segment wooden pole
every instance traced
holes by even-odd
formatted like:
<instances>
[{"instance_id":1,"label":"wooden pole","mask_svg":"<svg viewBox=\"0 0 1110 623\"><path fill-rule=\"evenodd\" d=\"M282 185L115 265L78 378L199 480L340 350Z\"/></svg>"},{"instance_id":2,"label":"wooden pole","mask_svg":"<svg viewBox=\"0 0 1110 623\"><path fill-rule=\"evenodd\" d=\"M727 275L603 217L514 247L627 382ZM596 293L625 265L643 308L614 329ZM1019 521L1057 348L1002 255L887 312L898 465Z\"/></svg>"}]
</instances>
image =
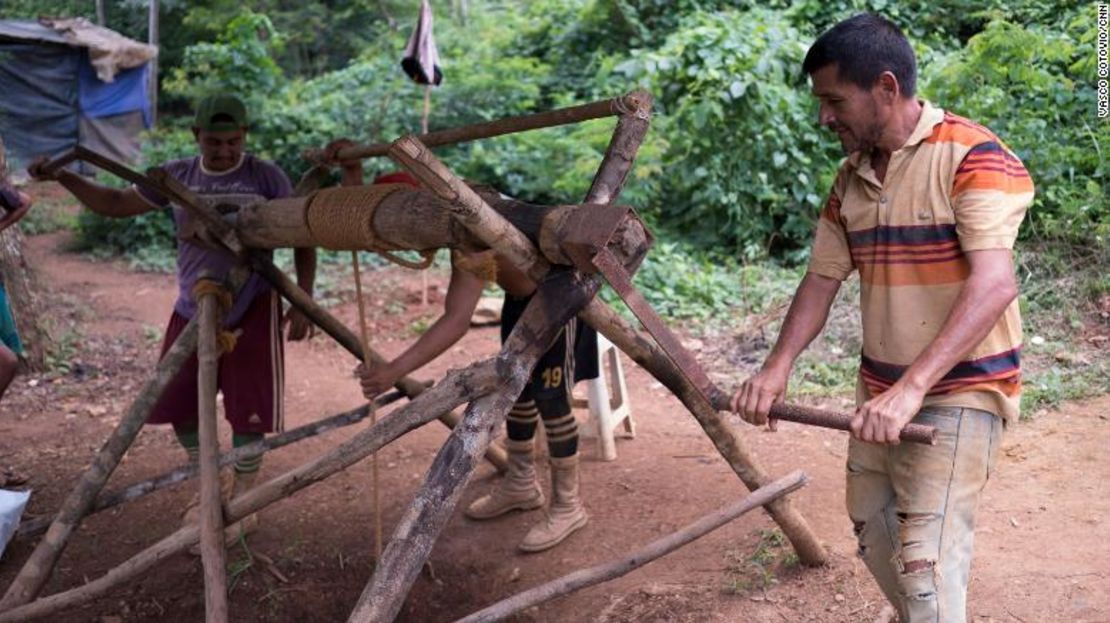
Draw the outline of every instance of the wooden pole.
<instances>
[{"instance_id":1,"label":"wooden pole","mask_svg":"<svg viewBox=\"0 0 1110 623\"><path fill-rule=\"evenodd\" d=\"M275 449L340 428L356 424L369 416L370 407L368 404L302 426L231 450L219 456L219 467L225 467L245 458L255 458ZM199 467L191 462L156 476L101 495L97 498L87 515L93 514L145 496L156 491L190 480L198 475ZM28 538L43 533L54 518L52 514L21 522L16 534L16 538ZM398 391L392 391L378 397L374 402L378 408L394 403L404 396Z\"/></svg>"},{"instance_id":2,"label":"wooden pole","mask_svg":"<svg viewBox=\"0 0 1110 623\"><path fill-rule=\"evenodd\" d=\"M424 145L417 138L410 135L396 140L389 152L390 157L410 172L435 194L448 202L451 213L459 222L492 249L519 268L527 268L527 274L538 284L550 270L550 264L539 252L536 246L518 229L492 208L471 188L455 175Z\"/></svg>"},{"instance_id":3,"label":"wooden pole","mask_svg":"<svg viewBox=\"0 0 1110 623\"><path fill-rule=\"evenodd\" d=\"M80 478L77 484L64 501L46 533L9 587L0 603L0 612L28 603L36 597L49 577L70 536L77 527L119 462L122 456L131 445L148 416L169 383L178 373L188 358L195 352L197 343L197 322L193 318L186 326L156 367L154 373L141 389L138 396Z\"/></svg>"},{"instance_id":4,"label":"wooden pole","mask_svg":"<svg viewBox=\"0 0 1110 623\"><path fill-rule=\"evenodd\" d=\"M462 421L437 454L421 487L398 524L380 561L348 620L352 623L386 622L394 620L441 531L450 518L475 467L478 459L490 443L493 432L518 398L539 358L547 349L571 317L595 295L601 283L597 277L585 277L567 269L557 269L540 286L496 359L501 379L498 390L470 404Z\"/></svg>"},{"instance_id":5,"label":"wooden pole","mask_svg":"<svg viewBox=\"0 0 1110 623\"><path fill-rule=\"evenodd\" d=\"M593 119L615 116L633 108L637 105L629 100L651 96L642 91L636 91L623 96L572 107L501 119L479 124L441 130L418 137L425 146L434 147L454 144L532 130L576 123ZM392 146L389 142L368 145L358 145L342 150L337 154L338 160L386 156ZM319 162L323 156L323 149L305 151L304 157L313 162Z\"/></svg>"},{"instance_id":6,"label":"wooden pole","mask_svg":"<svg viewBox=\"0 0 1110 623\"><path fill-rule=\"evenodd\" d=\"M151 119L152 125L157 122L158 88L159 60L157 55L149 61L151 70L149 78L150 82L149 89L149 97L151 112ZM159 33L159 0L149 0L148 23L148 43L153 46L158 47L160 38Z\"/></svg>"},{"instance_id":7,"label":"wooden pole","mask_svg":"<svg viewBox=\"0 0 1110 623\"><path fill-rule=\"evenodd\" d=\"M429 124L432 86L430 83L425 85L424 93L423 110L421 121L421 135L427 135L429 131ZM423 307L427 307L428 303L428 273L426 269L421 272L422 281L421 302Z\"/></svg>"},{"instance_id":8,"label":"wooden pole","mask_svg":"<svg viewBox=\"0 0 1110 623\"><path fill-rule=\"evenodd\" d=\"M362 360L364 354L359 339L341 322L322 308L302 289L265 257L258 254L249 254L252 268L270 282L280 294L355 357ZM414 398L424 392L427 386L421 382L407 376L400 378L395 387L409 397ZM486 459L503 473L507 468L507 455L503 448L491 446L486 453ZM439 415L440 422L453 429L459 422L458 416L449 412L444 412ZM379 365L385 363L385 359L371 349L370 353L372 363Z\"/></svg>"},{"instance_id":9,"label":"wooden pole","mask_svg":"<svg viewBox=\"0 0 1110 623\"><path fill-rule=\"evenodd\" d=\"M233 523L334 474L355 464L401 436L433 420L440 414L493 391L500 383L495 360L484 360L464 369L450 371L442 381L374 426L360 432L344 443L314 460L299 466L235 498L226 506L226 521ZM62 609L79 605L106 593L116 586L138 577L169 557L182 551L198 541L198 526L184 527L98 578L79 587L40 599L14 609L0 611L0 623L20 623L52 614Z\"/></svg>"},{"instance_id":10,"label":"wooden pole","mask_svg":"<svg viewBox=\"0 0 1110 623\"><path fill-rule=\"evenodd\" d=\"M733 471L750 490L758 489L771 481L735 428L727 424L718 412L686 378L652 339L636 329L600 300L595 300L578 316L608 339L670 390L687 408ZM803 515L784 497L769 504L766 509L790 541L802 563L811 566L823 565L827 560L828 554Z\"/></svg>"},{"instance_id":11,"label":"wooden pole","mask_svg":"<svg viewBox=\"0 0 1110 623\"><path fill-rule=\"evenodd\" d=\"M199 318L198 351L198 401L200 492L200 543L204 575L206 623L223 623L228 620L227 579L224 539L224 526L218 460L219 450L217 434L217 421L218 361L220 354L217 337L222 321L217 295L210 293L197 296L197 314ZM200 279L198 290L205 287L218 287L217 282Z\"/></svg>"},{"instance_id":12,"label":"wooden pole","mask_svg":"<svg viewBox=\"0 0 1110 623\"><path fill-rule=\"evenodd\" d=\"M656 540L628 555L610 562L574 572L503 600L457 621L455 623L488 623L502 620L525 609L558 597L623 576L704 536L754 509L759 508L804 486L809 478L801 471L796 471L753 492L746 497L722 509L716 511L666 536Z\"/></svg>"},{"instance_id":13,"label":"wooden pole","mask_svg":"<svg viewBox=\"0 0 1110 623\"><path fill-rule=\"evenodd\" d=\"M364 354L363 362L371 361L371 353L361 275L357 251L352 251L352 265L355 284L362 350ZM371 455L372 477L372 504L373 502L375 560L380 560L383 546L382 527L382 522L379 485L380 485L378 457L376 452ZM371 406L370 410L371 426L377 423L376 410ZM366 363L367 368L373 364Z\"/></svg>"}]
</instances>

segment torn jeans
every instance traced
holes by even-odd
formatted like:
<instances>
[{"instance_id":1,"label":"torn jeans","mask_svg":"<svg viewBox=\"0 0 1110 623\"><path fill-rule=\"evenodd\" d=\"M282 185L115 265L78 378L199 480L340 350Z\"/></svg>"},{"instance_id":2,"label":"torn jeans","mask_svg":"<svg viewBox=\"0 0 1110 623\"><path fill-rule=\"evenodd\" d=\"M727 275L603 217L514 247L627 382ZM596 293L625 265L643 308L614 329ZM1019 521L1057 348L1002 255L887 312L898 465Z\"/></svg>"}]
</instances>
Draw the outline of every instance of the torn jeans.
<instances>
[{"instance_id":1,"label":"torn jeans","mask_svg":"<svg viewBox=\"0 0 1110 623\"><path fill-rule=\"evenodd\" d=\"M1003 428L1002 419L987 411L956 407L924 407L911 422L937 427L937 444L933 446L911 443L892 446L850 440L847 467L847 507L859 541L859 553L887 598L898 611L902 623L963 623L966 619L966 599L974 536L974 521L980 494L992 471Z\"/></svg>"}]
</instances>

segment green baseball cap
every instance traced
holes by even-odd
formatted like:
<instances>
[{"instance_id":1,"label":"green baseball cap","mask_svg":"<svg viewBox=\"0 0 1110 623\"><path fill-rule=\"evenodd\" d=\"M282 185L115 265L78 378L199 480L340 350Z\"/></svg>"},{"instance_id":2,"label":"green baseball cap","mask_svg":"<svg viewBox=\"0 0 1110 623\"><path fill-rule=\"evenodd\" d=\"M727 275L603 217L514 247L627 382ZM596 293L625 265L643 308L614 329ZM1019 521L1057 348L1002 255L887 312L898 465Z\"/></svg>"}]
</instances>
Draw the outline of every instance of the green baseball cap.
<instances>
[{"instance_id":1,"label":"green baseball cap","mask_svg":"<svg viewBox=\"0 0 1110 623\"><path fill-rule=\"evenodd\" d=\"M215 132L235 131L247 127L247 114L245 105L237 96L227 94L207 96L197 104L194 126L200 129Z\"/></svg>"}]
</instances>

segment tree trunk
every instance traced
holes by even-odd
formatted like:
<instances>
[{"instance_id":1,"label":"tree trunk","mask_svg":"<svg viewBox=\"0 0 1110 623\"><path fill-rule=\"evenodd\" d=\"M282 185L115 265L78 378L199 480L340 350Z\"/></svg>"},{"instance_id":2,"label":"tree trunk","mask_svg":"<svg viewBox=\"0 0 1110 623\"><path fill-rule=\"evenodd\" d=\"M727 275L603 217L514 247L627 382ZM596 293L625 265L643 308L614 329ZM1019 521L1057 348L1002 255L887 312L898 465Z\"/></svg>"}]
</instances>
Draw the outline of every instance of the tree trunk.
<instances>
[{"instance_id":1,"label":"tree trunk","mask_svg":"<svg viewBox=\"0 0 1110 623\"><path fill-rule=\"evenodd\" d=\"M17 224L0 233L0 272L18 332L24 348L24 357L30 371L40 372L45 369L45 359L46 347L50 342L50 334L44 322L43 306L37 293L37 281L36 272L28 263L23 253L23 237Z\"/></svg>"}]
</instances>

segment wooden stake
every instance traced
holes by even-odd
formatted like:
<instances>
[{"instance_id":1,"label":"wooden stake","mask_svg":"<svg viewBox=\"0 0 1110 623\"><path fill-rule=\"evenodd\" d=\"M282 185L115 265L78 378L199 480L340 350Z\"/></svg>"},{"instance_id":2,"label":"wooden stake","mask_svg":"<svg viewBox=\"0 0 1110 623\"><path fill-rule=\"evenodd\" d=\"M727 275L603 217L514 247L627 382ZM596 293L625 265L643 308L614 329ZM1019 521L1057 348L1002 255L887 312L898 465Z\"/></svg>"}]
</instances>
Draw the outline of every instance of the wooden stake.
<instances>
[{"instance_id":1,"label":"wooden stake","mask_svg":"<svg viewBox=\"0 0 1110 623\"><path fill-rule=\"evenodd\" d=\"M226 506L226 521L233 523L334 474L355 464L401 436L433 420L440 414L494 390L501 383L493 359L476 363L464 369L450 371L442 381L374 426L361 431L346 442L308 463L299 466L235 498ZM197 526L186 526L99 577L79 587L43 598L11 610L0 611L0 623L20 623L52 614L62 609L82 604L106 593L116 586L134 579L154 567L160 562L197 542L199 533Z\"/></svg>"},{"instance_id":2,"label":"wooden stake","mask_svg":"<svg viewBox=\"0 0 1110 623\"><path fill-rule=\"evenodd\" d=\"M218 460L217 416L218 364L220 353L217 336L220 329L222 315L216 295L210 293L197 296L197 315L199 319L198 352L198 396L200 492L200 543L204 576L206 623L225 623L228 617L226 561L224 543L224 526ZM216 283L202 279L197 283L218 287Z\"/></svg>"},{"instance_id":3,"label":"wooden stake","mask_svg":"<svg viewBox=\"0 0 1110 623\"><path fill-rule=\"evenodd\" d=\"M623 576L704 536L752 510L765 505L805 485L809 479L802 471L797 471L756 490L746 497L664 537L653 541L642 548L620 559L586 569L579 570L498 602L480 611L458 620L456 623L487 623L504 619L525 609L558 597Z\"/></svg>"},{"instance_id":4,"label":"wooden stake","mask_svg":"<svg viewBox=\"0 0 1110 623\"><path fill-rule=\"evenodd\" d=\"M354 276L362 349L364 354L363 361L368 362L372 360L362 285L358 255L358 251L352 251L352 264ZM374 527L375 561L380 560L382 552L382 522L380 500L380 486L378 457L376 452L371 455L372 477L372 500L374 508ZM371 426L377 423L376 410L372 403L370 409ZM373 364L365 363L368 368Z\"/></svg>"}]
</instances>

